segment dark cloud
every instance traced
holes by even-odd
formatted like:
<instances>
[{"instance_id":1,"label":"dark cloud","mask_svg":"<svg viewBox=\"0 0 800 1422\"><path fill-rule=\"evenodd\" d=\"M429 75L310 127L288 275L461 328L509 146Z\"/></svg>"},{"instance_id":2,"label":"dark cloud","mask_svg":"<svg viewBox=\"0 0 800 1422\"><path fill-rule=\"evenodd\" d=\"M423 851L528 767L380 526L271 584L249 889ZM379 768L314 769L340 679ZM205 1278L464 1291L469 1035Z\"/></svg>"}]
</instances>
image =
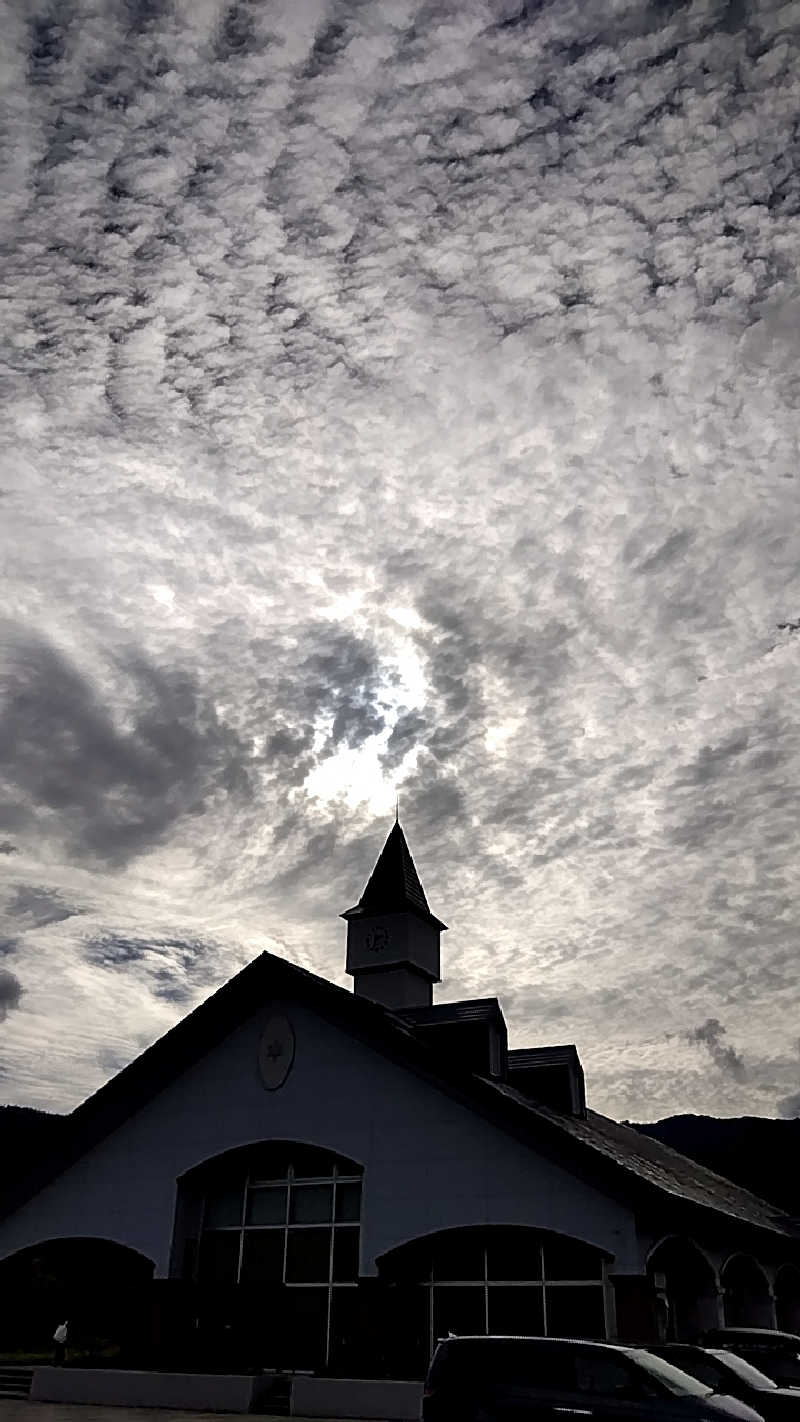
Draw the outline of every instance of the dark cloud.
<instances>
[{"instance_id":1,"label":"dark cloud","mask_svg":"<svg viewBox=\"0 0 800 1422\"><path fill-rule=\"evenodd\" d=\"M717 1018L708 1018L704 1023L688 1032L685 1037L688 1042L704 1046L715 1065L723 1072L738 1082L747 1081L748 1071L745 1063L734 1047L723 1043L726 1033L726 1029Z\"/></svg>"},{"instance_id":2,"label":"dark cloud","mask_svg":"<svg viewBox=\"0 0 800 1422\"><path fill-rule=\"evenodd\" d=\"M148 939L106 934L89 939L84 946L84 960L96 967L134 974L146 985L153 998L181 1006L189 1004L198 990L218 981L223 970L224 952L216 941L209 939L158 937ZM120 1069L100 1048L98 1054L98 1060L105 1071ZM130 1056L135 1054L131 1047Z\"/></svg>"},{"instance_id":3,"label":"dark cloud","mask_svg":"<svg viewBox=\"0 0 800 1422\"><path fill-rule=\"evenodd\" d=\"M16 950L18 946L18 940L14 938L4 936L0 936L0 957L7 956L11 956Z\"/></svg>"},{"instance_id":4,"label":"dark cloud","mask_svg":"<svg viewBox=\"0 0 800 1422\"><path fill-rule=\"evenodd\" d=\"M246 798L250 795L249 763L251 756L233 729L222 723L209 697L185 674L163 670L137 656L123 666L130 688L130 709L114 715L90 680L60 652L49 644L17 636L13 642L8 694L0 722L0 785L23 806L30 828L46 819L75 855L120 865L157 842L182 815L200 815L213 794Z\"/></svg>"},{"instance_id":5,"label":"dark cloud","mask_svg":"<svg viewBox=\"0 0 800 1422\"><path fill-rule=\"evenodd\" d=\"M152 939L134 938L110 934L88 939L85 948L86 961L103 968L124 968L131 964L150 959L156 961L168 957L177 969L188 973L196 969L208 956L212 946L208 941L152 937ZM162 973L167 970L159 967L158 972Z\"/></svg>"},{"instance_id":6,"label":"dark cloud","mask_svg":"<svg viewBox=\"0 0 800 1422\"><path fill-rule=\"evenodd\" d=\"M671 534L658 549L643 560L637 567L637 571L641 573L652 573L666 567L676 559L682 557L691 545L693 536L689 530L680 530Z\"/></svg>"},{"instance_id":7,"label":"dark cloud","mask_svg":"<svg viewBox=\"0 0 800 1422\"><path fill-rule=\"evenodd\" d=\"M7 855L11 855L18 852L18 848L14 844L7 840L0 842L0 854Z\"/></svg>"},{"instance_id":8,"label":"dark cloud","mask_svg":"<svg viewBox=\"0 0 800 1422\"><path fill-rule=\"evenodd\" d=\"M24 990L18 978L8 969L0 968L0 1021L4 1020L10 1010L19 1008L21 997Z\"/></svg>"},{"instance_id":9,"label":"dark cloud","mask_svg":"<svg viewBox=\"0 0 800 1422\"><path fill-rule=\"evenodd\" d=\"M98 1064L105 1076L109 1077L115 1075L128 1065L134 1054L133 1050L127 1051L111 1046L103 1046L98 1050L97 1057Z\"/></svg>"},{"instance_id":10,"label":"dark cloud","mask_svg":"<svg viewBox=\"0 0 800 1422\"><path fill-rule=\"evenodd\" d=\"M341 744L355 748L384 727L385 719L379 705L382 682L379 656L372 645L334 624L309 628L308 639L319 648L299 664L298 696L309 718L329 722L329 740L334 747Z\"/></svg>"},{"instance_id":11,"label":"dark cloud","mask_svg":"<svg viewBox=\"0 0 800 1422\"><path fill-rule=\"evenodd\" d=\"M800 1090L780 1099L777 1104L777 1108L780 1116L786 1118L791 1118L800 1117Z\"/></svg>"},{"instance_id":12,"label":"dark cloud","mask_svg":"<svg viewBox=\"0 0 800 1422\"><path fill-rule=\"evenodd\" d=\"M133 939L109 934L87 941L85 949L86 960L94 965L105 968L123 968L129 964L142 961L153 947L147 940Z\"/></svg>"},{"instance_id":13,"label":"dark cloud","mask_svg":"<svg viewBox=\"0 0 800 1422\"><path fill-rule=\"evenodd\" d=\"M409 751L419 742L423 740L428 728L428 722L425 715L417 711L407 711L397 717L386 743L386 749L380 759L386 771L390 772L399 766Z\"/></svg>"},{"instance_id":14,"label":"dark cloud","mask_svg":"<svg viewBox=\"0 0 800 1422\"><path fill-rule=\"evenodd\" d=\"M10 896L6 910L11 917L23 920L23 928L41 927L66 920L80 912L80 910L65 904L61 896L46 889L30 885L18 885Z\"/></svg>"}]
</instances>

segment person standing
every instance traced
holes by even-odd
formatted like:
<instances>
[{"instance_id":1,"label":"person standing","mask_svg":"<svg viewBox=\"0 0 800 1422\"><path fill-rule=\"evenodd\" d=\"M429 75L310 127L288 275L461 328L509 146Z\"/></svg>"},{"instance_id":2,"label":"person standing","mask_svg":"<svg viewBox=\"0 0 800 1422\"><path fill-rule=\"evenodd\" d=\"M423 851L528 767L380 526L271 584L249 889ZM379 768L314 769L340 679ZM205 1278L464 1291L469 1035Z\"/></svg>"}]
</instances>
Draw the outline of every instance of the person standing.
<instances>
[{"instance_id":1,"label":"person standing","mask_svg":"<svg viewBox=\"0 0 800 1422\"><path fill-rule=\"evenodd\" d=\"M54 1348L54 1366L60 1366L64 1364L68 1330L68 1322L64 1321L58 1325L53 1336Z\"/></svg>"}]
</instances>

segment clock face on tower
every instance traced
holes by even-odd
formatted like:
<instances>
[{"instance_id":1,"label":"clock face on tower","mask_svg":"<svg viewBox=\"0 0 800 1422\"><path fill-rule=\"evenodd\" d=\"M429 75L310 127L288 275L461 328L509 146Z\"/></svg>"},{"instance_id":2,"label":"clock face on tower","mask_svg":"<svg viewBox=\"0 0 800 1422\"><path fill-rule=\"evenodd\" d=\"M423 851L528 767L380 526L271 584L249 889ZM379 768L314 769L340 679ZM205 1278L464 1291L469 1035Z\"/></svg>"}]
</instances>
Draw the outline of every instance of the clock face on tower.
<instances>
[{"instance_id":1,"label":"clock face on tower","mask_svg":"<svg viewBox=\"0 0 800 1422\"><path fill-rule=\"evenodd\" d=\"M371 953L378 954L390 946L390 936L388 928L383 925L378 925L368 930L364 941L366 949Z\"/></svg>"}]
</instances>

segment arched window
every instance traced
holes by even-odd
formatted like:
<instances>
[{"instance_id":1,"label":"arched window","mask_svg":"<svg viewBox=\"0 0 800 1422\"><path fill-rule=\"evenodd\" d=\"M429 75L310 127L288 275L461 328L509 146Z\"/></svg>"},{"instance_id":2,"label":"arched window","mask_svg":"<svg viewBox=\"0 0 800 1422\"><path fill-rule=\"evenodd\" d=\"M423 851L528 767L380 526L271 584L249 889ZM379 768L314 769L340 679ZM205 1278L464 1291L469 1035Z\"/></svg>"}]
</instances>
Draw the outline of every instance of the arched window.
<instances>
[{"instance_id":1,"label":"arched window","mask_svg":"<svg viewBox=\"0 0 800 1422\"><path fill-rule=\"evenodd\" d=\"M378 1261L381 1278L396 1285L415 1286L408 1303L419 1314L418 1331L426 1335L430 1348L446 1333L536 1335L606 1338L605 1261L600 1250L579 1240L526 1227L482 1226L448 1230L401 1245Z\"/></svg>"},{"instance_id":2,"label":"arched window","mask_svg":"<svg viewBox=\"0 0 800 1422\"><path fill-rule=\"evenodd\" d=\"M720 1275L724 1290L725 1324L731 1327L754 1327L775 1328L774 1305L766 1276L760 1265L750 1256L739 1254L731 1257L724 1266Z\"/></svg>"},{"instance_id":3,"label":"arched window","mask_svg":"<svg viewBox=\"0 0 800 1422\"><path fill-rule=\"evenodd\" d=\"M323 1367L328 1363L332 1339L347 1331L358 1281L362 1167L350 1159L311 1145L280 1141L229 1152L194 1171L181 1185L199 1201L199 1248L190 1268L207 1300L222 1300L229 1313L247 1316L251 1351L265 1364L278 1366Z\"/></svg>"},{"instance_id":4,"label":"arched window","mask_svg":"<svg viewBox=\"0 0 800 1422\"><path fill-rule=\"evenodd\" d=\"M720 1326L718 1283L713 1267L692 1239L679 1236L670 1236L659 1243L650 1254L647 1264L648 1273L655 1283L657 1295L663 1310L660 1317L660 1333L669 1341L696 1341L704 1331Z\"/></svg>"},{"instance_id":5,"label":"arched window","mask_svg":"<svg viewBox=\"0 0 800 1422\"><path fill-rule=\"evenodd\" d=\"M776 1322L779 1330L795 1333L800 1332L800 1269L792 1265L785 1265L778 1269L775 1280Z\"/></svg>"},{"instance_id":6,"label":"arched window","mask_svg":"<svg viewBox=\"0 0 800 1422\"><path fill-rule=\"evenodd\" d=\"M34 1352L49 1348L56 1321L68 1320L71 1345L89 1353L102 1351L110 1358L123 1344L129 1358L146 1342L153 1261L119 1242L96 1237L67 1237L44 1240L0 1261L0 1336L5 1347Z\"/></svg>"}]
</instances>

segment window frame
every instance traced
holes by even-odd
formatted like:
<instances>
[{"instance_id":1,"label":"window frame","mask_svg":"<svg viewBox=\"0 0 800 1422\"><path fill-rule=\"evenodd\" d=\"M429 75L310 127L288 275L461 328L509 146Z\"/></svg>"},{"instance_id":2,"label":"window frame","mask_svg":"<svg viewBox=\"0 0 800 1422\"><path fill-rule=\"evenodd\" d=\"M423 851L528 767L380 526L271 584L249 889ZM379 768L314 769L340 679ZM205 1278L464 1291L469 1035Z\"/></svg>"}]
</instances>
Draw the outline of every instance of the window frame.
<instances>
[{"instance_id":1,"label":"window frame","mask_svg":"<svg viewBox=\"0 0 800 1422\"><path fill-rule=\"evenodd\" d=\"M283 1175L263 1178L261 1174L253 1175L247 1168L240 1177L241 1204L238 1224L207 1227L208 1204L214 1192L224 1187L225 1182L218 1177L210 1181L203 1193L198 1240L197 1261L198 1276L202 1285L201 1263L203 1240L213 1235L239 1235L234 1286L238 1288L243 1282L250 1288L255 1281L242 1280L246 1237L250 1235L281 1232L282 1241L281 1276L275 1283L286 1289L326 1290L324 1364L328 1366L331 1346L332 1291L342 1289L356 1290L358 1286L364 1180L364 1170L345 1169L334 1159L328 1174L306 1175L295 1170L291 1159ZM290 1235L299 1231L328 1231L327 1277L316 1280L292 1280L287 1277ZM291 1220L293 1190L316 1185L330 1186L330 1219L306 1222ZM248 1223L248 1212L253 1191L281 1186L285 1188L284 1220L265 1224ZM334 1272L336 1239L341 1233L356 1237L356 1276L351 1279L337 1279ZM339 1186L359 1186L358 1218L339 1221L336 1217ZM352 1202L352 1190L348 1188L348 1195Z\"/></svg>"}]
</instances>

